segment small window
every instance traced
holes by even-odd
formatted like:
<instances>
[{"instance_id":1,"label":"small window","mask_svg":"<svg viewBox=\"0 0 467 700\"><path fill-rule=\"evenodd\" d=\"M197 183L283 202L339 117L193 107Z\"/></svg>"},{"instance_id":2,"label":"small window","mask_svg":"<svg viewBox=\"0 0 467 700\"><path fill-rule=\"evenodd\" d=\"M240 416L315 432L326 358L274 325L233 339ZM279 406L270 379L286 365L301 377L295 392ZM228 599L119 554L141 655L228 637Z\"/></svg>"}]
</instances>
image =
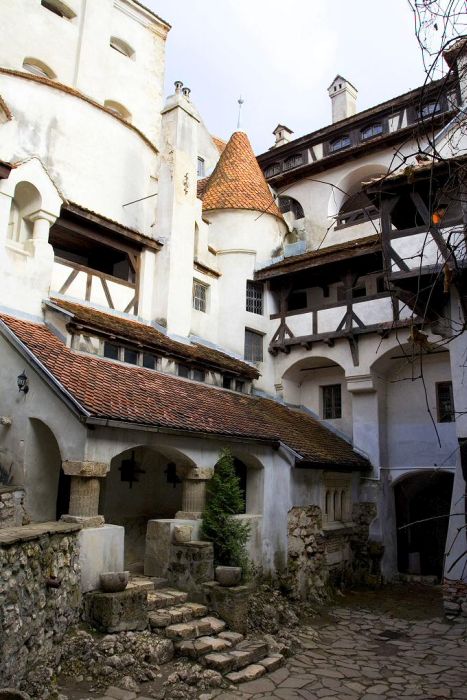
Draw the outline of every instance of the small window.
<instances>
[{"instance_id":1,"label":"small window","mask_svg":"<svg viewBox=\"0 0 467 700\"><path fill-rule=\"evenodd\" d=\"M452 387L452 382L441 382L436 384L438 423L454 422L455 416Z\"/></svg>"},{"instance_id":2,"label":"small window","mask_svg":"<svg viewBox=\"0 0 467 700\"><path fill-rule=\"evenodd\" d=\"M304 218L304 213L303 209L301 205L298 201L291 197L285 196L280 196L278 199L278 206L281 212L284 213L292 212L295 219L299 219Z\"/></svg>"},{"instance_id":3,"label":"small window","mask_svg":"<svg viewBox=\"0 0 467 700\"><path fill-rule=\"evenodd\" d=\"M243 392L244 391L244 387L245 385L243 381L237 380L236 379L235 386L235 391L239 392Z\"/></svg>"},{"instance_id":4,"label":"small window","mask_svg":"<svg viewBox=\"0 0 467 700\"><path fill-rule=\"evenodd\" d=\"M284 170L289 170L299 166L303 164L304 159L303 158L303 154L299 153L301 154L295 154L284 161Z\"/></svg>"},{"instance_id":5,"label":"small window","mask_svg":"<svg viewBox=\"0 0 467 700\"><path fill-rule=\"evenodd\" d=\"M114 113L114 114L128 122L131 122L131 113L121 104L115 101L111 100L106 100L104 103L104 107Z\"/></svg>"},{"instance_id":6,"label":"small window","mask_svg":"<svg viewBox=\"0 0 467 700\"><path fill-rule=\"evenodd\" d=\"M104 343L104 348L103 353L104 357L115 360L119 360L119 346L113 343L106 341Z\"/></svg>"},{"instance_id":7,"label":"small window","mask_svg":"<svg viewBox=\"0 0 467 700\"><path fill-rule=\"evenodd\" d=\"M59 0L41 0L41 6L60 17L69 20L73 19L77 15L67 5Z\"/></svg>"},{"instance_id":8,"label":"small window","mask_svg":"<svg viewBox=\"0 0 467 700\"><path fill-rule=\"evenodd\" d=\"M263 334L247 329L245 329L245 360L252 362L259 362L263 361Z\"/></svg>"},{"instance_id":9,"label":"small window","mask_svg":"<svg viewBox=\"0 0 467 700\"><path fill-rule=\"evenodd\" d=\"M205 177L205 162L203 158L199 157L198 156L197 163L197 175L200 179Z\"/></svg>"},{"instance_id":10,"label":"small window","mask_svg":"<svg viewBox=\"0 0 467 700\"><path fill-rule=\"evenodd\" d=\"M129 348L124 348L124 362L136 365L138 362L138 355L137 351Z\"/></svg>"},{"instance_id":11,"label":"small window","mask_svg":"<svg viewBox=\"0 0 467 700\"><path fill-rule=\"evenodd\" d=\"M177 369L178 376L186 378L190 378L190 368L187 366L182 364L178 364Z\"/></svg>"},{"instance_id":12,"label":"small window","mask_svg":"<svg viewBox=\"0 0 467 700\"><path fill-rule=\"evenodd\" d=\"M287 299L287 309L290 311L303 309L307 307L307 292L304 290L297 290L290 293Z\"/></svg>"},{"instance_id":13,"label":"small window","mask_svg":"<svg viewBox=\"0 0 467 700\"><path fill-rule=\"evenodd\" d=\"M206 313L207 309L207 302L208 286L204 284L194 280L193 287L193 308L199 311Z\"/></svg>"},{"instance_id":14,"label":"small window","mask_svg":"<svg viewBox=\"0 0 467 700\"><path fill-rule=\"evenodd\" d=\"M192 379L199 382L204 382L205 380L205 371L200 369L195 368L193 371L192 375Z\"/></svg>"},{"instance_id":15,"label":"small window","mask_svg":"<svg viewBox=\"0 0 467 700\"><path fill-rule=\"evenodd\" d=\"M110 42L110 47L121 54L129 58L134 58L135 52L133 48L129 44L123 40L116 37L111 37Z\"/></svg>"},{"instance_id":16,"label":"small window","mask_svg":"<svg viewBox=\"0 0 467 700\"><path fill-rule=\"evenodd\" d=\"M263 285L259 283L248 280L246 290L246 311L257 314L262 316L263 310Z\"/></svg>"},{"instance_id":17,"label":"small window","mask_svg":"<svg viewBox=\"0 0 467 700\"><path fill-rule=\"evenodd\" d=\"M349 135L345 135L336 139L330 143L329 148L331 152L335 152L349 147L351 146L351 140Z\"/></svg>"},{"instance_id":18,"label":"small window","mask_svg":"<svg viewBox=\"0 0 467 700\"><path fill-rule=\"evenodd\" d=\"M231 389L231 387L233 379L232 377L228 375L224 375L223 378L223 388L227 389Z\"/></svg>"},{"instance_id":19,"label":"small window","mask_svg":"<svg viewBox=\"0 0 467 700\"><path fill-rule=\"evenodd\" d=\"M440 111L441 111L441 106L439 102L431 102L423 105L419 111L419 115L422 119L430 116Z\"/></svg>"},{"instance_id":20,"label":"small window","mask_svg":"<svg viewBox=\"0 0 467 700\"><path fill-rule=\"evenodd\" d=\"M44 63L38 59L30 58L25 58L23 62L23 69L28 72L39 77L46 78L52 80L57 77L55 73Z\"/></svg>"},{"instance_id":21,"label":"small window","mask_svg":"<svg viewBox=\"0 0 467 700\"><path fill-rule=\"evenodd\" d=\"M322 394L323 418L326 419L338 419L342 417L341 402L341 384L336 384L334 385L321 386Z\"/></svg>"},{"instance_id":22,"label":"small window","mask_svg":"<svg viewBox=\"0 0 467 700\"><path fill-rule=\"evenodd\" d=\"M150 353L143 353L142 360L142 366L149 369L155 369L157 364L156 357Z\"/></svg>"},{"instance_id":23,"label":"small window","mask_svg":"<svg viewBox=\"0 0 467 700\"><path fill-rule=\"evenodd\" d=\"M377 136L382 134L383 130L383 127L381 123L376 123L371 125L370 125L361 130L361 136L362 140L366 140Z\"/></svg>"},{"instance_id":24,"label":"small window","mask_svg":"<svg viewBox=\"0 0 467 700\"><path fill-rule=\"evenodd\" d=\"M279 163L274 163L266 168L265 173L265 177L271 177L276 175L280 173L281 171L281 164Z\"/></svg>"}]
</instances>

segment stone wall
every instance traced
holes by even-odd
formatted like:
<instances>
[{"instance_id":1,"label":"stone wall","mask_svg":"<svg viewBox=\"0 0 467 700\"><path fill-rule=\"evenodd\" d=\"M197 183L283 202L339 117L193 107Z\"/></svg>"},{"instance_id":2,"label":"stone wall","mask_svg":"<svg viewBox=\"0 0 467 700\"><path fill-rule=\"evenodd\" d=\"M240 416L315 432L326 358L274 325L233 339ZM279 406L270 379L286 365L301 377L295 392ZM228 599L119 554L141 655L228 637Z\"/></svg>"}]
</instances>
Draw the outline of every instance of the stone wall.
<instances>
[{"instance_id":1,"label":"stone wall","mask_svg":"<svg viewBox=\"0 0 467 700\"><path fill-rule=\"evenodd\" d=\"M464 622L467 617L467 582L445 579L443 583L443 603L446 616L450 619Z\"/></svg>"},{"instance_id":2,"label":"stone wall","mask_svg":"<svg viewBox=\"0 0 467 700\"><path fill-rule=\"evenodd\" d=\"M382 583L382 578L380 564L384 549L382 544L369 539L369 530L371 522L373 521L377 514L376 504L372 502L355 503L353 507L352 519L355 525L353 533L350 540L353 556L352 565L352 580L354 584L373 585L378 585Z\"/></svg>"},{"instance_id":3,"label":"stone wall","mask_svg":"<svg viewBox=\"0 0 467 700\"><path fill-rule=\"evenodd\" d=\"M293 598L316 599L321 600L326 597L326 586L328 577L326 563L325 539L322 530L322 520L321 509L317 506L306 506L302 507L296 506L289 511L288 518L288 544L287 585Z\"/></svg>"},{"instance_id":4,"label":"stone wall","mask_svg":"<svg viewBox=\"0 0 467 700\"><path fill-rule=\"evenodd\" d=\"M32 677L57 663L60 655L59 644L69 626L78 621L81 603L79 561L77 535L80 525L50 522L0 530L0 686L21 687L31 693L34 683Z\"/></svg>"},{"instance_id":5,"label":"stone wall","mask_svg":"<svg viewBox=\"0 0 467 700\"><path fill-rule=\"evenodd\" d=\"M0 486L0 529L20 526L29 522L24 506L24 490L16 486Z\"/></svg>"}]
</instances>

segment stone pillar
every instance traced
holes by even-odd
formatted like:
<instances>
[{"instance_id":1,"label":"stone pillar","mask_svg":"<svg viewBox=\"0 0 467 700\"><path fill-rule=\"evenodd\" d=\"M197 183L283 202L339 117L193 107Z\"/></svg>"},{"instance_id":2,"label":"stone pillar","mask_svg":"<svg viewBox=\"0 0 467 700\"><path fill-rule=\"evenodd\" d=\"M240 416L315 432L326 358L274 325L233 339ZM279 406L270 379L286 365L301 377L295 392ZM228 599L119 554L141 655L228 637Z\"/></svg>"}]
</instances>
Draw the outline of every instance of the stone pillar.
<instances>
[{"instance_id":1,"label":"stone pillar","mask_svg":"<svg viewBox=\"0 0 467 700\"><path fill-rule=\"evenodd\" d=\"M85 527L101 527L104 523L104 517L98 514L100 489L100 479L104 478L110 469L110 465L106 463L87 461L64 461L62 465L64 473L71 476L71 482L69 508L69 513L62 516L62 520L69 522L76 522L81 524Z\"/></svg>"},{"instance_id":2,"label":"stone pillar","mask_svg":"<svg viewBox=\"0 0 467 700\"><path fill-rule=\"evenodd\" d=\"M50 259L52 262L54 256L52 247L49 243L49 234L50 228L56 220L55 216L43 210L38 210L29 216L28 219L33 222L33 237L27 241L25 247L35 256L37 255L41 257Z\"/></svg>"},{"instance_id":3,"label":"stone pillar","mask_svg":"<svg viewBox=\"0 0 467 700\"><path fill-rule=\"evenodd\" d=\"M206 498L206 489L207 481L212 478L214 471L212 467L204 468L196 468L191 469L185 477L183 482L182 501L182 510L177 512L175 517L179 519L200 519L205 506Z\"/></svg>"}]
</instances>

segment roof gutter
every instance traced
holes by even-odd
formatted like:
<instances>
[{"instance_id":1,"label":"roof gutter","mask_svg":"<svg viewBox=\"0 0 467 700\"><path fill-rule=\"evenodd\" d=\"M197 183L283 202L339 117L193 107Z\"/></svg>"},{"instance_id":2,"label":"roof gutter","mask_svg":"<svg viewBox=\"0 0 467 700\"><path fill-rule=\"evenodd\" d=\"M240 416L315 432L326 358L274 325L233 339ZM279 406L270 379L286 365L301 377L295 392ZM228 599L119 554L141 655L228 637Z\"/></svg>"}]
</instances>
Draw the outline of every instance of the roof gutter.
<instances>
[{"instance_id":1,"label":"roof gutter","mask_svg":"<svg viewBox=\"0 0 467 700\"><path fill-rule=\"evenodd\" d=\"M45 382L51 387L54 392L81 421L91 416L91 415L74 397L38 359L34 354L14 333L3 320L0 320L0 331L9 343L30 363Z\"/></svg>"}]
</instances>

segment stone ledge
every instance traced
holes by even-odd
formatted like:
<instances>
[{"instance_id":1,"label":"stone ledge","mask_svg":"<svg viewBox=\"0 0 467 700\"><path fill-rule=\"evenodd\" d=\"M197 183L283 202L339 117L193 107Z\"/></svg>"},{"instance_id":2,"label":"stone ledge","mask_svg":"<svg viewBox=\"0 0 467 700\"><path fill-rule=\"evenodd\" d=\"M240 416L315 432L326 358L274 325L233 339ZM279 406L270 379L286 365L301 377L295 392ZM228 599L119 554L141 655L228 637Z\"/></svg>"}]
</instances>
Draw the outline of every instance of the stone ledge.
<instances>
[{"instance_id":1,"label":"stone ledge","mask_svg":"<svg viewBox=\"0 0 467 700\"><path fill-rule=\"evenodd\" d=\"M8 546L20 542L37 539L45 535L50 535L72 533L81 530L81 525L73 523L67 523L50 521L52 522L36 523L24 526L7 528L0 530L0 546Z\"/></svg>"},{"instance_id":2,"label":"stone ledge","mask_svg":"<svg viewBox=\"0 0 467 700\"><path fill-rule=\"evenodd\" d=\"M0 486L0 497L4 494L9 493L20 492L18 491L24 492L24 489L25 490L23 486L13 485L6 485L8 486L2 485L4 486Z\"/></svg>"}]
</instances>

